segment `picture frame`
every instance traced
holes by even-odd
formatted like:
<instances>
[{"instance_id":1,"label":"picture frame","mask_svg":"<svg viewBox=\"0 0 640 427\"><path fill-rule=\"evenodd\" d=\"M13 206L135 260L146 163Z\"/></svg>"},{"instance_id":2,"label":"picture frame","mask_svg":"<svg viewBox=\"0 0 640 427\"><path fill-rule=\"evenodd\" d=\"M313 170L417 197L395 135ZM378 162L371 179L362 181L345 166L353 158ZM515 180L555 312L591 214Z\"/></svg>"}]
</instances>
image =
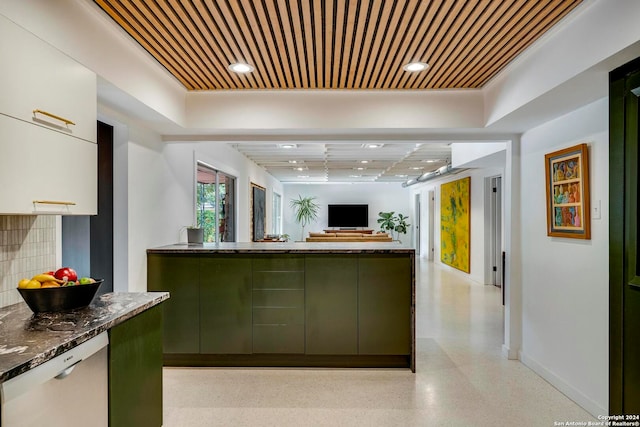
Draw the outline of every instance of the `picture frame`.
<instances>
[{"instance_id":1,"label":"picture frame","mask_svg":"<svg viewBox=\"0 0 640 427\"><path fill-rule=\"evenodd\" d=\"M585 142L577 145L553 152L545 155L546 194L547 212L547 235L553 237L561 237L579 239L590 239L590 198L589 175L588 146Z\"/></svg>"},{"instance_id":2,"label":"picture frame","mask_svg":"<svg viewBox=\"0 0 640 427\"><path fill-rule=\"evenodd\" d=\"M441 184L440 194L441 202L440 207L441 215L440 219L441 237L441 262L466 273L470 273L471 251L471 176Z\"/></svg>"},{"instance_id":3,"label":"picture frame","mask_svg":"<svg viewBox=\"0 0 640 427\"><path fill-rule=\"evenodd\" d=\"M251 205L250 209L251 233L251 241L259 241L264 239L266 227L266 188L252 182L250 183L251 189Z\"/></svg>"}]
</instances>

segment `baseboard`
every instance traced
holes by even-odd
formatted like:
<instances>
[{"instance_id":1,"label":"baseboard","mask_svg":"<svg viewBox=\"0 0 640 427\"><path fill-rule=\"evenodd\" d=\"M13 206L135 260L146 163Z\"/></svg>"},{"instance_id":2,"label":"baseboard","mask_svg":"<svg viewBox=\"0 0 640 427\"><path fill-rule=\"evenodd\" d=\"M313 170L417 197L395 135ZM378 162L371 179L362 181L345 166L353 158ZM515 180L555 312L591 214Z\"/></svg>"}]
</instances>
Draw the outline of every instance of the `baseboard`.
<instances>
[{"instance_id":1,"label":"baseboard","mask_svg":"<svg viewBox=\"0 0 640 427\"><path fill-rule=\"evenodd\" d=\"M502 346L502 356L507 359L512 360L518 360L519 358L518 352L513 350L504 344Z\"/></svg>"},{"instance_id":2,"label":"baseboard","mask_svg":"<svg viewBox=\"0 0 640 427\"><path fill-rule=\"evenodd\" d=\"M520 355L520 359L522 363L544 379L561 392L595 417L608 414L608 410L582 393L574 387L530 357L521 351Z\"/></svg>"}]
</instances>

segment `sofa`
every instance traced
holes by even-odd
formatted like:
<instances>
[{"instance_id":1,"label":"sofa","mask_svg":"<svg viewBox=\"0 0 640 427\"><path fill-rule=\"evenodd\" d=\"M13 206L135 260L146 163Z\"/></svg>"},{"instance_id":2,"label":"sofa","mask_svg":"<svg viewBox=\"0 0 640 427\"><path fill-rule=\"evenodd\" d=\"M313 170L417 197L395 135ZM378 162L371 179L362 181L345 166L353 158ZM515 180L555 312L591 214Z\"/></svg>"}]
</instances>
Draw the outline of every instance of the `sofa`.
<instances>
[{"instance_id":1,"label":"sofa","mask_svg":"<svg viewBox=\"0 0 640 427\"><path fill-rule=\"evenodd\" d=\"M372 234L355 232L351 233L339 232L341 233L319 232L310 232L308 237L306 238L306 242L392 242L392 237L387 233L378 233Z\"/></svg>"}]
</instances>

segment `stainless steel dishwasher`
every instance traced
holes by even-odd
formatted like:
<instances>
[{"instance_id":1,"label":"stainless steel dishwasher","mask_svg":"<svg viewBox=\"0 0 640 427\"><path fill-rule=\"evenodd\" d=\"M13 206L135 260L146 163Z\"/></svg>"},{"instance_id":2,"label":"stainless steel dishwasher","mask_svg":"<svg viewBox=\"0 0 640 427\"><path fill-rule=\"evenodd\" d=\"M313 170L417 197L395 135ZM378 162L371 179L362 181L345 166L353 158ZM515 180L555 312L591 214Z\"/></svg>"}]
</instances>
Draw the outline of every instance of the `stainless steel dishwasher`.
<instances>
[{"instance_id":1,"label":"stainless steel dishwasher","mask_svg":"<svg viewBox=\"0 0 640 427\"><path fill-rule=\"evenodd\" d=\"M108 426L108 336L106 331L99 335L48 361L18 376L0 384L1 405L0 412L0 425L10 427L46 426L50 427L95 426Z\"/></svg>"}]
</instances>

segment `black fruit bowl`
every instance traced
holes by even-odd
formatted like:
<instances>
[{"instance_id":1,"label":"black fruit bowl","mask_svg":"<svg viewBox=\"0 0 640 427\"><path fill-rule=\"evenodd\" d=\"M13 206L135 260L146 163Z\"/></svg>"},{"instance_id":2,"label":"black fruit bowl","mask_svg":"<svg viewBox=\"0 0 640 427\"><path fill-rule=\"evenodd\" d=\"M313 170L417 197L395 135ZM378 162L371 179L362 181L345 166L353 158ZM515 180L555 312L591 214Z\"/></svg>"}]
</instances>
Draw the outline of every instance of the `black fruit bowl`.
<instances>
[{"instance_id":1,"label":"black fruit bowl","mask_svg":"<svg viewBox=\"0 0 640 427\"><path fill-rule=\"evenodd\" d=\"M91 302L96 294L98 289L104 280L99 278L95 283L80 285L46 288L19 288L17 289L28 306L34 313L47 312L55 312L68 311L87 307Z\"/></svg>"}]
</instances>

